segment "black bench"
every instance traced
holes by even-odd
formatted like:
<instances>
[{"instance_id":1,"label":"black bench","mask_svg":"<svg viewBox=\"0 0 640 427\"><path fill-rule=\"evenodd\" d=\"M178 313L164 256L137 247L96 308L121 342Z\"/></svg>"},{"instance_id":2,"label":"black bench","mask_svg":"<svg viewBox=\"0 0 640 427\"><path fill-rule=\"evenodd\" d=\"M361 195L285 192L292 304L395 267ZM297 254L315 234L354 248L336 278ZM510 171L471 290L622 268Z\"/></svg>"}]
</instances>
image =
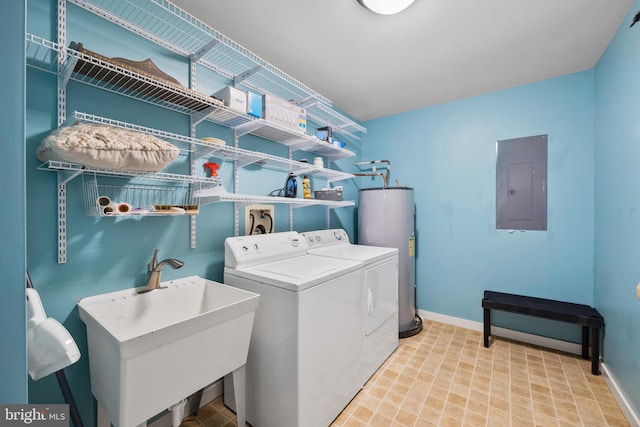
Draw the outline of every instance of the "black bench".
<instances>
[{"instance_id":1,"label":"black bench","mask_svg":"<svg viewBox=\"0 0 640 427\"><path fill-rule=\"evenodd\" d=\"M484 348L489 347L489 338L491 334L491 318L490 313L491 309L533 316L582 325L582 358L589 359L589 329L591 329L592 360L592 374L600 375L599 363L600 351L600 331L604 326L604 319L596 309L585 305L532 297L489 291L485 290L482 305L484 313Z\"/></svg>"}]
</instances>

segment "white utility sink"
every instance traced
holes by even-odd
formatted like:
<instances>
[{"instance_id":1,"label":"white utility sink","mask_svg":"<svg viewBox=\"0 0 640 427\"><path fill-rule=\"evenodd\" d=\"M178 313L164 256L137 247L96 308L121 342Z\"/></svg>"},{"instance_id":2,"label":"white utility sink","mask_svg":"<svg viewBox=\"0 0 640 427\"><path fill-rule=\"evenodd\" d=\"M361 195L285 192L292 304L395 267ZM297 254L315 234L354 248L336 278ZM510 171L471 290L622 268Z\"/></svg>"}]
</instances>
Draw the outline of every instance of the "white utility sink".
<instances>
[{"instance_id":1,"label":"white utility sink","mask_svg":"<svg viewBox=\"0 0 640 427\"><path fill-rule=\"evenodd\" d=\"M115 427L137 426L220 378L241 368L244 373L255 310L260 295L194 276L161 283L168 288L140 294L135 288L83 298L78 304L80 317L87 327L87 332L92 392Z\"/></svg>"}]
</instances>

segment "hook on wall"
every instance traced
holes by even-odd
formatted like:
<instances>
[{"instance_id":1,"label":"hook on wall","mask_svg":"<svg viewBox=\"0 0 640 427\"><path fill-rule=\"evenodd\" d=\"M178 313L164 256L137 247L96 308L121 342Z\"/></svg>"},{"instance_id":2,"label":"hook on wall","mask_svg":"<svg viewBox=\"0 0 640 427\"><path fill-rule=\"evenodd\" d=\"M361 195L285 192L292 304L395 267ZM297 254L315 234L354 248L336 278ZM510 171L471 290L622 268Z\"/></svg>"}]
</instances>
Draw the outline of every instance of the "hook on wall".
<instances>
[{"instance_id":1,"label":"hook on wall","mask_svg":"<svg viewBox=\"0 0 640 427\"><path fill-rule=\"evenodd\" d=\"M640 11L638 11L634 17L630 26L630 28L634 26L639 20L640 22Z\"/></svg>"}]
</instances>

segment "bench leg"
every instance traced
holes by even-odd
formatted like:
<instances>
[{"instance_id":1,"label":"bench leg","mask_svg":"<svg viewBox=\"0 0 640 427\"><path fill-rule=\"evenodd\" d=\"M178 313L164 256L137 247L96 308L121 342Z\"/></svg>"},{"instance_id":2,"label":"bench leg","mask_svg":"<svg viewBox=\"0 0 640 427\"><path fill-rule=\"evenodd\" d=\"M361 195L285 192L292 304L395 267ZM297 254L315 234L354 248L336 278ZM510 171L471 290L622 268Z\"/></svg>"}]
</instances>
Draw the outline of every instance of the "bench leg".
<instances>
[{"instance_id":1,"label":"bench leg","mask_svg":"<svg viewBox=\"0 0 640 427\"><path fill-rule=\"evenodd\" d=\"M592 375L600 375L599 363L600 353L600 328L593 327L591 328L592 334Z\"/></svg>"},{"instance_id":2,"label":"bench leg","mask_svg":"<svg viewBox=\"0 0 640 427\"><path fill-rule=\"evenodd\" d=\"M484 327L484 347L487 348L489 347L489 338L491 334L490 309L486 308L483 309L484 315L483 313Z\"/></svg>"},{"instance_id":3,"label":"bench leg","mask_svg":"<svg viewBox=\"0 0 640 427\"><path fill-rule=\"evenodd\" d=\"M589 357L589 327L583 324L582 329L582 358L584 359L588 359Z\"/></svg>"}]
</instances>

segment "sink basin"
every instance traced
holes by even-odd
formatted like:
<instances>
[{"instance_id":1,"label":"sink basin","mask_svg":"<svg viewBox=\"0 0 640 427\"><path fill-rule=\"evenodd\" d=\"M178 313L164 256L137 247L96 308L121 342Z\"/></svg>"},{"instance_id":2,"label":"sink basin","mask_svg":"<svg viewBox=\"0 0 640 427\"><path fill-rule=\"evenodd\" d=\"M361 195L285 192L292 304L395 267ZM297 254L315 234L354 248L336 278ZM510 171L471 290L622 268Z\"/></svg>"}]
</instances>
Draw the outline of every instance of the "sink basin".
<instances>
[{"instance_id":1,"label":"sink basin","mask_svg":"<svg viewBox=\"0 0 640 427\"><path fill-rule=\"evenodd\" d=\"M244 365L246 361L255 310L260 295L194 276L161 283L168 288L140 294L133 288L84 298L78 302L80 319L87 325L87 332L92 392L115 427L137 426L209 384Z\"/></svg>"}]
</instances>

